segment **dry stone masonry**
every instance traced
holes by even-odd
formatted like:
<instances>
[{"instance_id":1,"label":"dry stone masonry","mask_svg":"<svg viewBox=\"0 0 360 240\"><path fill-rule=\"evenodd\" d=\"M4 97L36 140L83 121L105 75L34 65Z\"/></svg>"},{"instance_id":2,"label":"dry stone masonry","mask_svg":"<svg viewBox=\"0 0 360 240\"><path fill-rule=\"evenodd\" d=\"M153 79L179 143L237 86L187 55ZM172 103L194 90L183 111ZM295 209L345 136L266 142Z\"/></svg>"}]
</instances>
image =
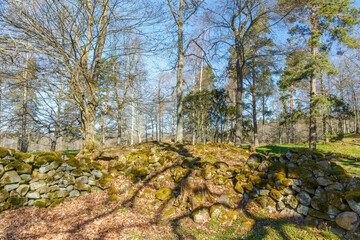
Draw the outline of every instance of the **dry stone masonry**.
<instances>
[{"instance_id":1,"label":"dry stone masonry","mask_svg":"<svg viewBox=\"0 0 360 240\"><path fill-rule=\"evenodd\" d=\"M108 188L109 201L118 201L120 194L136 194L139 198L153 199L154 206L166 202L166 206L162 213L162 218L170 218L180 211L190 214L195 222L201 223L214 218L225 224L232 224L237 219L242 219L240 228L252 229L256 222L243 213L240 206L245 201L251 201L267 211L303 221L307 225L330 230L351 239L360 239L360 179L349 175L344 169L332 162L330 158L319 152L310 152L304 149L291 149L286 154L267 156L257 153L251 154L247 151L228 146L222 154L222 161L216 158L218 153L210 154L211 146L207 145L195 146L191 148L197 151L198 157L188 152L181 146L155 144L133 145L131 150L121 154L111 149L95 156L93 161L86 157L80 159L59 153L40 153L35 155L16 153L11 149L0 148L0 211L16 208L22 206L51 207L63 202L65 198L81 196ZM138 191L133 191L131 181L135 183L143 181L147 181L147 186ZM126 176L129 181L117 185L111 180L118 175ZM95 159L108 161L106 167ZM226 156L236 156L234 160Z\"/></svg>"},{"instance_id":2,"label":"dry stone masonry","mask_svg":"<svg viewBox=\"0 0 360 240\"><path fill-rule=\"evenodd\" d=\"M41 153L34 155L26 153L15 153L13 149L0 148L0 211L17 208L21 206L53 207L64 201L68 197L73 197L84 196L92 192L97 192L110 187L112 179L103 168L102 165L96 162L92 162L88 159L77 159L73 156L59 153Z\"/></svg>"}]
</instances>

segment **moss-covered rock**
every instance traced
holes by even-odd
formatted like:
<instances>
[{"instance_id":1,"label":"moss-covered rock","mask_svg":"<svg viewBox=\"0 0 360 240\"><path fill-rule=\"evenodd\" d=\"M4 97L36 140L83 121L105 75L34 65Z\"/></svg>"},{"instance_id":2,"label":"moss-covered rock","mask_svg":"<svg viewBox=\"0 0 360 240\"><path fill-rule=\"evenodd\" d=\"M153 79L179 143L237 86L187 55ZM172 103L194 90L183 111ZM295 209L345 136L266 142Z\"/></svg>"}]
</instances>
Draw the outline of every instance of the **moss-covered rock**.
<instances>
[{"instance_id":1,"label":"moss-covered rock","mask_svg":"<svg viewBox=\"0 0 360 240\"><path fill-rule=\"evenodd\" d=\"M277 201L281 201L283 198L283 196L278 190L272 189L269 194L269 196L273 198L273 199Z\"/></svg>"},{"instance_id":2,"label":"moss-covered rock","mask_svg":"<svg viewBox=\"0 0 360 240\"><path fill-rule=\"evenodd\" d=\"M255 220L250 218L248 218L244 219L241 223L241 227L245 229L246 230L252 230L254 227L256 223L256 221Z\"/></svg>"},{"instance_id":3,"label":"moss-covered rock","mask_svg":"<svg viewBox=\"0 0 360 240\"><path fill-rule=\"evenodd\" d=\"M54 199L50 205L50 206L48 207L53 208L62 203L65 201L65 198L60 198L58 199Z\"/></svg>"},{"instance_id":4,"label":"moss-covered rock","mask_svg":"<svg viewBox=\"0 0 360 240\"><path fill-rule=\"evenodd\" d=\"M144 188L141 193L140 196L140 198L150 199L154 197L154 190L153 190L149 188Z\"/></svg>"},{"instance_id":5,"label":"moss-covered rock","mask_svg":"<svg viewBox=\"0 0 360 240\"><path fill-rule=\"evenodd\" d=\"M301 167L289 167L288 170L288 178L305 179L312 178L313 176L312 171L308 169Z\"/></svg>"},{"instance_id":6,"label":"moss-covered rock","mask_svg":"<svg viewBox=\"0 0 360 240\"><path fill-rule=\"evenodd\" d=\"M117 202L121 199L120 198L118 195L114 194L112 195L108 198L108 201Z\"/></svg>"},{"instance_id":7,"label":"moss-covered rock","mask_svg":"<svg viewBox=\"0 0 360 240\"><path fill-rule=\"evenodd\" d=\"M237 182L234 188L238 193L243 194L244 192L244 188L243 190L242 183L241 182Z\"/></svg>"},{"instance_id":8,"label":"moss-covered rock","mask_svg":"<svg viewBox=\"0 0 360 240\"><path fill-rule=\"evenodd\" d=\"M215 219L221 222L222 223L228 224L232 224L233 221L236 220L237 216L237 212L233 210L228 208L221 204L216 204L210 207L210 215L212 219Z\"/></svg>"},{"instance_id":9,"label":"moss-covered rock","mask_svg":"<svg viewBox=\"0 0 360 240\"><path fill-rule=\"evenodd\" d=\"M1 186L8 184L17 183L21 181L21 179L17 172L15 171L11 171L4 173L4 174L0 180L0 185L3 185Z\"/></svg>"},{"instance_id":10,"label":"moss-covered rock","mask_svg":"<svg viewBox=\"0 0 360 240\"><path fill-rule=\"evenodd\" d=\"M0 192L0 203L5 201L9 196L9 194L5 189L1 189Z\"/></svg>"},{"instance_id":11,"label":"moss-covered rock","mask_svg":"<svg viewBox=\"0 0 360 240\"><path fill-rule=\"evenodd\" d=\"M25 161L31 158L32 158L32 154L31 153L27 153L17 152L14 154L14 158L19 161Z\"/></svg>"},{"instance_id":12,"label":"moss-covered rock","mask_svg":"<svg viewBox=\"0 0 360 240\"><path fill-rule=\"evenodd\" d=\"M224 176L220 175L216 175L214 179L213 180L214 184L219 185L226 185L228 181L228 179Z\"/></svg>"},{"instance_id":13,"label":"moss-covered rock","mask_svg":"<svg viewBox=\"0 0 360 240\"><path fill-rule=\"evenodd\" d=\"M0 158L4 158L8 156L12 157L15 151L16 150L11 149L3 148L5 147L0 147Z\"/></svg>"},{"instance_id":14,"label":"moss-covered rock","mask_svg":"<svg viewBox=\"0 0 360 240\"><path fill-rule=\"evenodd\" d=\"M332 205L341 210L345 210L347 206L344 203L344 194L340 191L328 191L327 193L328 203Z\"/></svg>"},{"instance_id":15,"label":"moss-covered rock","mask_svg":"<svg viewBox=\"0 0 360 240\"><path fill-rule=\"evenodd\" d=\"M210 219L209 210L207 207L200 207L196 209L191 213L194 222L198 223L202 223L208 221Z\"/></svg>"},{"instance_id":16,"label":"moss-covered rock","mask_svg":"<svg viewBox=\"0 0 360 240\"><path fill-rule=\"evenodd\" d=\"M41 200L37 200L34 202L34 206L38 208L43 208L48 207L51 203L52 202L48 199L39 199Z\"/></svg>"},{"instance_id":17,"label":"moss-covered rock","mask_svg":"<svg viewBox=\"0 0 360 240\"><path fill-rule=\"evenodd\" d=\"M167 209L166 209L162 215L162 218L170 218L174 216L175 216L176 212L175 208L171 207Z\"/></svg>"},{"instance_id":18,"label":"moss-covered rock","mask_svg":"<svg viewBox=\"0 0 360 240\"><path fill-rule=\"evenodd\" d=\"M172 193L172 190L169 188L162 188L158 190L157 190L155 194L155 197L160 200L163 201L169 198L169 197Z\"/></svg>"},{"instance_id":19,"label":"moss-covered rock","mask_svg":"<svg viewBox=\"0 0 360 240\"><path fill-rule=\"evenodd\" d=\"M24 197L11 197L7 199L7 202L10 203L10 207L11 209L15 209L24 205L28 200L28 198Z\"/></svg>"},{"instance_id":20,"label":"moss-covered rock","mask_svg":"<svg viewBox=\"0 0 360 240\"><path fill-rule=\"evenodd\" d=\"M314 210L316 209L309 208L308 215L314 217L330 221L331 220L333 219L326 213L320 211Z\"/></svg>"},{"instance_id":21,"label":"moss-covered rock","mask_svg":"<svg viewBox=\"0 0 360 240\"><path fill-rule=\"evenodd\" d=\"M99 179L96 183L96 184L99 188L104 189L110 188L110 187L112 183L113 179L112 177L108 175L105 175Z\"/></svg>"},{"instance_id":22,"label":"moss-covered rock","mask_svg":"<svg viewBox=\"0 0 360 240\"><path fill-rule=\"evenodd\" d=\"M262 181L260 177L261 176L251 176L250 175L249 180L254 186L256 186L260 185Z\"/></svg>"},{"instance_id":23,"label":"moss-covered rock","mask_svg":"<svg viewBox=\"0 0 360 240\"><path fill-rule=\"evenodd\" d=\"M266 209L271 212L276 212L276 205L275 201L270 198L271 197L265 196L261 196L254 199L255 203L256 203L261 207L264 209Z\"/></svg>"},{"instance_id":24,"label":"moss-covered rock","mask_svg":"<svg viewBox=\"0 0 360 240\"><path fill-rule=\"evenodd\" d=\"M298 204L298 200L292 195L289 195L285 197L284 202L286 204L290 206L291 208L296 209L296 208Z\"/></svg>"}]
</instances>

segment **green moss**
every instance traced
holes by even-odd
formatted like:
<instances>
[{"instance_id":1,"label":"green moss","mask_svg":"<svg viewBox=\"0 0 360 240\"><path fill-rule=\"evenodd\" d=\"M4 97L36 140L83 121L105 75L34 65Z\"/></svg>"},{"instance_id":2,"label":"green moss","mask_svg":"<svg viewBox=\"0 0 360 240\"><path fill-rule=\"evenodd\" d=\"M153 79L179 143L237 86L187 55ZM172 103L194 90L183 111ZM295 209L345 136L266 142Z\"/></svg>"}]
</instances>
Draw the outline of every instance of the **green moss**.
<instances>
[{"instance_id":1,"label":"green moss","mask_svg":"<svg viewBox=\"0 0 360 240\"><path fill-rule=\"evenodd\" d=\"M58 153L52 152L42 152L44 153L40 153L36 154L35 159L34 165L38 167L42 166L43 165L48 162L59 161L57 162L62 162L62 160Z\"/></svg>"},{"instance_id":2,"label":"green moss","mask_svg":"<svg viewBox=\"0 0 360 240\"><path fill-rule=\"evenodd\" d=\"M249 192L253 190L253 185L250 181L249 183L243 184L242 186L245 190Z\"/></svg>"},{"instance_id":3,"label":"green moss","mask_svg":"<svg viewBox=\"0 0 360 240\"><path fill-rule=\"evenodd\" d=\"M164 211L163 215L161 216L164 218L168 218L174 216L176 212L175 208L171 207L173 208L170 208Z\"/></svg>"},{"instance_id":4,"label":"green moss","mask_svg":"<svg viewBox=\"0 0 360 240\"><path fill-rule=\"evenodd\" d=\"M226 184L228 181L229 180L225 177L220 175L216 175L214 179L213 180L214 184L219 185L226 185Z\"/></svg>"},{"instance_id":5,"label":"green moss","mask_svg":"<svg viewBox=\"0 0 360 240\"><path fill-rule=\"evenodd\" d=\"M247 179L244 174L240 174L236 175L235 179L238 181L241 181L239 182L243 181L247 180Z\"/></svg>"},{"instance_id":6,"label":"green moss","mask_svg":"<svg viewBox=\"0 0 360 240\"><path fill-rule=\"evenodd\" d=\"M347 173L348 172L344 169L340 167L338 167L332 170L330 170L330 174L333 176L346 175Z\"/></svg>"},{"instance_id":7,"label":"green moss","mask_svg":"<svg viewBox=\"0 0 360 240\"><path fill-rule=\"evenodd\" d=\"M329 208L329 206L327 202L323 201L320 199L316 198L312 198L311 202L311 206L317 210L321 211L322 212L327 212Z\"/></svg>"},{"instance_id":8,"label":"green moss","mask_svg":"<svg viewBox=\"0 0 360 240\"><path fill-rule=\"evenodd\" d=\"M98 170L103 170L104 168L100 162L91 162L90 167Z\"/></svg>"},{"instance_id":9,"label":"green moss","mask_svg":"<svg viewBox=\"0 0 360 240\"><path fill-rule=\"evenodd\" d=\"M28 198L24 197L12 197L8 198L7 202L9 202L12 209L14 209L22 206L27 202Z\"/></svg>"},{"instance_id":10,"label":"green moss","mask_svg":"<svg viewBox=\"0 0 360 240\"><path fill-rule=\"evenodd\" d=\"M162 188L158 190L157 190L155 194L155 197L160 200L163 201L167 199L172 193L172 190L169 188Z\"/></svg>"},{"instance_id":11,"label":"green moss","mask_svg":"<svg viewBox=\"0 0 360 240\"><path fill-rule=\"evenodd\" d=\"M278 172L280 173L274 173L272 176L273 181L281 181L286 178L286 174L282 172Z\"/></svg>"},{"instance_id":12,"label":"green moss","mask_svg":"<svg viewBox=\"0 0 360 240\"><path fill-rule=\"evenodd\" d=\"M35 201L34 206L38 208L44 208L50 205L51 203L51 201L47 199L43 199Z\"/></svg>"},{"instance_id":13,"label":"green moss","mask_svg":"<svg viewBox=\"0 0 360 240\"><path fill-rule=\"evenodd\" d=\"M290 178L303 179L312 178L312 171L302 167L289 167L288 170L288 177Z\"/></svg>"},{"instance_id":14,"label":"green moss","mask_svg":"<svg viewBox=\"0 0 360 240\"><path fill-rule=\"evenodd\" d=\"M250 218L248 218L244 219L241 223L241 227L247 229L245 230L250 230L254 228L256 222L255 220Z\"/></svg>"},{"instance_id":15,"label":"green moss","mask_svg":"<svg viewBox=\"0 0 360 240\"><path fill-rule=\"evenodd\" d=\"M47 184L51 183L55 181L55 178L54 177L50 177L50 176L46 178L45 181Z\"/></svg>"},{"instance_id":16,"label":"green moss","mask_svg":"<svg viewBox=\"0 0 360 240\"><path fill-rule=\"evenodd\" d=\"M326 213L320 211L314 210L316 209L309 208L308 216L309 214L310 216L318 218L323 219L330 221L331 220L330 216Z\"/></svg>"},{"instance_id":17,"label":"green moss","mask_svg":"<svg viewBox=\"0 0 360 240\"><path fill-rule=\"evenodd\" d=\"M327 195L328 199L328 203L336 207L337 208L342 209L344 208L343 199L344 194L342 192L338 191L328 191Z\"/></svg>"},{"instance_id":18,"label":"green moss","mask_svg":"<svg viewBox=\"0 0 360 240\"><path fill-rule=\"evenodd\" d=\"M15 161L11 161L8 165L6 165L4 169L7 171L19 168L22 164L22 163L16 160Z\"/></svg>"},{"instance_id":19,"label":"green moss","mask_svg":"<svg viewBox=\"0 0 360 240\"><path fill-rule=\"evenodd\" d=\"M19 161L23 161L27 159L31 158L32 154L28 153L17 152L14 154L14 158Z\"/></svg>"},{"instance_id":20,"label":"green moss","mask_svg":"<svg viewBox=\"0 0 360 240\"><path fill-rule=\"evenodd\" d=\"M315 179L311 178L305 178L307 179L303 179L303 183L302 186L307 189L311 189L315 191L316 189L319 185L317 181Z\"/></svg>"},{"instance_id":21,"label":"green moss","mask_svg":"<svg viewBox=\"0 0 360 240\"><path fill-rule=\"evenodd\" d=\"M111 195L118 194L119 191L118 190L115 186L116 185L112 184L111 185L108 191L108 195Z\"/></svg>"},{"instance_id":22,"label":"green moss","mask_svg":"<svg viewBox=\"0 0 360 240\"><path fill-rule=\"evenodd\" d=\"M108 175L105 175L99 179L96 184L98 184L96 185L102 189L105 189L110 188L110 187L112 183L113 179L112 177Z\"/></svg>"},{"instance_id":23,"label":"green moss","mask_svg":"<svg viewBox=\"0 0 360 240\"><path fill-rule=\"evenodd\" d=\"M286 167L285 165L278 162L274 162L269 166L269 170L272 171L274 171L280 173L286 174Z\"/></svg>"},{"instance_id":24,"label":"green moss","mask_svg":"<svg viewBox=\"0 0 360 240\"><path fill-rule=\"evenodd\" d=\"M5 189L1 189L0 192L0 202L2 202L6 200L9 196L9 194Z\"/></svg>"},{"instance_id":25,"label":"green moss","mask_svg":"<svg viewBox=\"0 0 360 240\"><path fill-rule=\"evenodd\" d=\"M140 198L142 198L149 199L153 197L154 193L154 191L152 189L148 188L144 188L141 194L140 193Z\"/></svg>"},{"instance_id":26,"label":"green moss","mask_svg":"<svg viewBox=\"0 0 360 240\"><path fill-rule=\"evenodd\" d=\"M65 198L60 198L58 199L54 199L50 205L50 206L48 207L53 208L62 203L65 201Z\"/></svg>"},{"instance_id":27,"label":"green moss","mask_svg":"<svg viewBox=\"0 0 360 240\"><path fill-rule=\"evenodd\" d=\"M25 174L30 173L32 172L32 168L31 165L27 164L23 164L25 163L22 164L17 167L17 170L18 174Z\"/></svg>"},{"instance_id":28,"label":"green moss","mask_svg":"<svg viewBox=\"0 0 360 240\"><path fill-rule=\"evenodd\" d=\"M131 173L132 173L134 177L143 179L144 178L150 173L148 169L146 167L140 166L136 166L133 168Z\"/></svg>"},{"instance_id":29,"label":"green moss","mask_svg":"<svg viewBox=\"0 0 360 240\"><path fill-rule=\"evenodd\" d=\"M111 195L108 199L108 201L116 202L120 200L120 197L118 195L114 194L115 195Z\"/></svg>"},{"instance_id":30,"label":"green moss","mask_svg":"<svg viewBox=\"0 0 360 240\"><path fill-rule=\"evenodd\" d=\"M234 188L238 193L243 194L244 192L244 188L243 190L242 183L241 182L237 182Z\"/></svg>"},{"instance_id":31,"label":"green moss","mask_svg":"<svg viewBox=\"0 0 360 240\"><path fill-rule=\"evenodd\" d=\"M66 155L66 156L68 159L66 162L69 166L79 168L81 167L81 163L80 160L76 159L74 156L70 155Z\"/></svg>"},{"instance_id":32,"label":"green moss","mask_svg":"<svg viewBox=\"0 0 360 240\"><path fill-rule=\"evenodd\" d=\"M250 180L251 183L255 186L259 185L260 183L261 185L261 181L262 181L260 177L258 176L250 176L249 180Z\"/></svg>"},{"instance_id":33,"label":"green moss","mask_svg":"<svg viewBox=\"0 0 360 240\"><path fill-rule=\"evenodd\" d=\"M8 149L3 147L0 147L0 158L3 158L7 156L12 156L11 152L12 151Z\"/></svg>"},{"instance_id":34,"label":"green moss","mask_svg":"<svg viewBox=\"0 0 360 240\"><path fill-rule=\"evenodd\" d=\"M348 191L347 193L346 191L345 198L347 201L351 201L360 202L360 191Z\"/></svg>"},{"instance_id":35,"label":"green moss","mask_svg":"<svg viewBox=\"0 0 360 240\"><path fill-rule=\"evenodd\" d=\"M83 174L83 170L79 168L74 170L71 172L74 176L81 176Z\"/></svg>"},{"instance_id":36,"label":"green moss","mask_svg":"<svg viewBox=\"0 0 360 240\"><path fill-rule=\"evenodd\" d=\"M10 208L10 203L8 202L4 202L6 203L1 203L0 206L0 212L4 211Z\"/></svg>"},{"instance_id":37,"label":"green moss","mask_svg":"<svg viewBox=\"0 0 360 240\"><path fill-rule=\"evenodd\" d=\"M285 178L281 180L281 184L286 187L289 187L291 183L291 180L286 178Z\"/></svg>"},{"instance_id":38,"label":"green moss","mask_svg":"<svg viewBox=\"0 0 360 240\"><path fill-rule=\"evenodd\" d=\"M269 194L270 196L271 197L276 200L279 201L281 200L283 196L282 195L278 190L272 189Z\"/></svg>"}]
</instances>

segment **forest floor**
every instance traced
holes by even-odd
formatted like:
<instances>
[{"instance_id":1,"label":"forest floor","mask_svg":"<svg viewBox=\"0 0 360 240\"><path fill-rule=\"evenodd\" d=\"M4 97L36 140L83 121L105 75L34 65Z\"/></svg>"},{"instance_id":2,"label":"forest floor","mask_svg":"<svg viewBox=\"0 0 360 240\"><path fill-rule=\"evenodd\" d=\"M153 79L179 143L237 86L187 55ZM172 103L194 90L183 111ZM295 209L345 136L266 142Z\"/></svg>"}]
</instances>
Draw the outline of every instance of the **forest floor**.
<instances>
[{"instance_id":1,"label":"forest floor","mask_svg":"<svg viewBox=\"0 0 360 240\"><path fill-rule=\"evenodd\" d=\"M349 173L355 176L360 176L360 135L356 134L346 134L343 140L339 141L331 142L327 143L321 142L317 143L317 150L322 152L326 154L330 154L333 158L333 161L337 162L341 166L346 169ZM269 154L285 153L288 149L293 148L308 148L308 144L298 143L296 144L273 144L262 146L256 148L257 152Z\"/></svg>"},{"instance_id":2,"label":"forest floor","mask_svg":"<svg viewBox=\"0 0 360 240\"><path fill-rule=\"evenodd\" d=\"M174 215L163 218L167 210L166 203L154 205L154 200L140 197L147 184L145 180L131 186L131 191L120 195L118 201L113 202L109 200L108 190L80 197L69 199L54 208L46 208L24 207L18 209L6 211L0 214L0 239L140 239L239 239L296 240L300 239L313 240L342 239L327 229L323 230L303 225L290 218L285 218L278 213L270 213L260 208L252 202L248 202L237 209L240 217L231 225L225 225L216 220L211 220L205 223L200 224L193 221L189 213L185 213L177 209ZM245 151L228 145L214 144L199 152L202 146L181 145L179 149L194 157L207 158L215 158L225 162L238 161L245 161L249 154ZM240 227L242 222L249 217L255 220L255 226L251 230ZM128 177L120 176L114 180L118 184L129 182ZM272 147L262 147L267 151Z\"/></svg>"}]
</instances>

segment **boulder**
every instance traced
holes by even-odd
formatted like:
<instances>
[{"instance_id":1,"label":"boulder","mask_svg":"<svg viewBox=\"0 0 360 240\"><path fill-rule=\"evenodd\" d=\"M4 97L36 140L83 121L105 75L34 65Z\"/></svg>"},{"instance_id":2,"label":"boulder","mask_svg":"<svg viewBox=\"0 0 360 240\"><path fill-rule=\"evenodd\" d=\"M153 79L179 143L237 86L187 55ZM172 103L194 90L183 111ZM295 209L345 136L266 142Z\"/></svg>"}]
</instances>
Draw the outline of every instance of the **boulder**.
<instances>
[{"instance_id":1,"label":"boulder","mask_svg":"<svg viewBox=\"0 0 360 240\"><path fill-rule=\"evenodd\" d=\"M169 197L172 193L172 190L169 188L162 188L158 190L157 190L155 194L155 197L160 200L163 201L169 198Z\"/></svg>"},{"instance_id":2,"label":"boulder","mask_svg":"<svg viewBox=\"0 0 360 240\"><path fill-rule=\"evenodd\" d=\"M216 204L210 207L210 215L212 219L216 219L220 221L222 223L228 224L232 224L235 219L236 221L237 216L237 212L233 210L228 208L221 204Z\"/></svg>"},{"instance_id":3,"label":"boulder","mask_svg":"<svg viewBox=\"0 0 360 240\"><path fill-rule=\"evenodd\" d=\"M344 213L340 213L336 218L336 223L342 228L349 231L355 229L359 224L359 217L356 213L352 212L342 212Z\"/></svg>"}]
</instances>

